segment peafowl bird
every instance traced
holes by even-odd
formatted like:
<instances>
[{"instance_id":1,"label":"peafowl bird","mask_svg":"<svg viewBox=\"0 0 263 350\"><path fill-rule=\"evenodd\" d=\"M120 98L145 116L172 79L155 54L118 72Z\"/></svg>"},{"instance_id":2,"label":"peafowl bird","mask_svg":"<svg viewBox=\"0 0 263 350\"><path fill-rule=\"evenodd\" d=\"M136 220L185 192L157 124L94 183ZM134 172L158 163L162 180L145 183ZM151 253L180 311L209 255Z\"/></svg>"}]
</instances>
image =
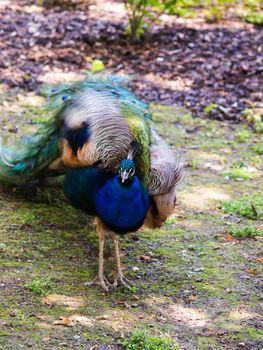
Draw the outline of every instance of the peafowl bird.
<instances>
[{"instance_id":1,"label":"peafowl bird","mask_svg":"<svg viewBox=\"0 0 263 350\"><path fill-rule=\"evenodd\" d=\"M146 104L142 102L120 82L119 77L92 78L76 83L43 89L42 93L50 99L46 108L47 118L36 134L19 144L19 151L1 146L0 159L0 180L15 184L22 184L44 176L65 174L64 193L70 204L96 217L97 231L99 238L99 270L97 283L105 290L120 284L129 284L122 272L118 240L118 235L138 230L144 223L151 228L160 226L173 211L176 203L176 186L182 175L182 166L169 147L150 126L151 115ZM116 277L111 285L104 275L104 247L107 229L111 231L114 244L117 270Z\"/></svg>"}]
</instances>

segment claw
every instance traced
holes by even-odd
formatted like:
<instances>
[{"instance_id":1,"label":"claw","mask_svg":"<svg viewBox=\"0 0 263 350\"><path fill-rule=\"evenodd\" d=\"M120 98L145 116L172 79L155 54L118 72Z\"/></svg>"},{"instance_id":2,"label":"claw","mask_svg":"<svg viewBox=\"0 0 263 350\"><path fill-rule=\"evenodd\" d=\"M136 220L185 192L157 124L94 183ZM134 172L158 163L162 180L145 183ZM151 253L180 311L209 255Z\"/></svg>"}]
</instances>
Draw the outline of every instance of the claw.
<instances>
[{"instance_id":1,"label":"claw","mask_svg":"<svg viewBox=\"0 0 263 350\"><path fill-rule=\"evenodd\" d=\"M93 280L89 282L85 282L84 285L89 286L93 285L97 285L101 286L104 291L108 292L109 290L109 289L114 285L110 283L104 275L102 279L101 280L98 276L93 279Z\"/></svg>"},{"instance_id":2,"label":"claw","mask_svg":"<svg viewBox=\"0 0 263 350\"><path fill-rule=\"evenodd\" d=\"M119 274L118 274L116 278L114 280L113 286L116 287L119 285L125 286L129 288L133 285L133 282L131 281L127 278L121 273Z\"/></svg>"}]
</instances>

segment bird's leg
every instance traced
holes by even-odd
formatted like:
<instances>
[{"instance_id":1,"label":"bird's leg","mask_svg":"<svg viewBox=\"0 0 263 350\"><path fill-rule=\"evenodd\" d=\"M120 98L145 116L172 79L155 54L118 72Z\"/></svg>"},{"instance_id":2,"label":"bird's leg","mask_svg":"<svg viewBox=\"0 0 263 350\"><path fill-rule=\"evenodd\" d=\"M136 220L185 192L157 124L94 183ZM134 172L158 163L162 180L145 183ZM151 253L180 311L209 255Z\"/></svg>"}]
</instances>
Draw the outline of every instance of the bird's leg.
<instances>
[{"instance_id":1,"label":"bird's leg","mask_svg":"<svg viewBox=\"0 0 263 350\"><path fill-rule=\"evenodd\" d=\"M104 247L106 235L105 228L103 223L97 216L96 221L97 227L97 231L99 238L99 266L98 277L97 277L91 282L86 283L86 285L90 285L95 284L99 285L106 291L110 290L107 288L113 285L107 280L104 274Z\"/></svg>"},{"instance_id":2,"label":"bird's leg","mask_svg":"<svg viewBox=\"0 0 263 350\"><path fill-rule=\"evenodd\" d=\"M101 221L98 217L97 220L97 230L99 238L99 269L98 273L99 281L101 285L104 290L108 291L108 287L107 287L104 274L104 247L106 235L103 223Z\"/></svg>"},{"instance_id":3,"label":"bird's leg","mask_svg":"<svg viewBox=\"0 0 263 350\"><path fill-rule=\"evenodd\" d=\"M114 233L112 233L112 238L114 245L115 250L115 254L117 270L117 275L114 281L113 285L115 288L118 284L118 282L122 285L124 285L130 287L130 286L132 283L123 275L122 271L120 255L118 238L116 234Z\"/></svg>"}]
</instances>

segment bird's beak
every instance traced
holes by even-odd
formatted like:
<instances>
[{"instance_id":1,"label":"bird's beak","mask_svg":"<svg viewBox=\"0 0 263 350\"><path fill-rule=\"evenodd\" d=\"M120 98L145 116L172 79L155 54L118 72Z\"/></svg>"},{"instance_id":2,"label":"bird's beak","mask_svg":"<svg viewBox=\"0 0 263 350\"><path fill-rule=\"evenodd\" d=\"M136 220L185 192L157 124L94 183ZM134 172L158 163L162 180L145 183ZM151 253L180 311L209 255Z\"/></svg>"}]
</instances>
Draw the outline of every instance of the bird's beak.
<instances>
[{"instance_id":1,"label":"bird's beak","mask_svg":"<svg viewBox=\"0 0 263 350\"><path fill-rule=\"evenodd\" d=\"M123 171L121 174L121 182L123 183L128 179L129 175L127 171Z\"/></svg>"}]
</instances>

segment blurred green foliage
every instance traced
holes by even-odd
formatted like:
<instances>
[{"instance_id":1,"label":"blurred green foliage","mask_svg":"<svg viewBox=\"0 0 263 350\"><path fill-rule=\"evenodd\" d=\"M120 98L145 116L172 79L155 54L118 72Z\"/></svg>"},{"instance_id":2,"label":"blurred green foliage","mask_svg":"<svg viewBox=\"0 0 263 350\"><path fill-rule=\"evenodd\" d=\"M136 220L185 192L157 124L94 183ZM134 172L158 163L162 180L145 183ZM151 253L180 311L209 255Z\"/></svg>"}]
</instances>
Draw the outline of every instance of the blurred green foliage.
<instances>
[{"instance_id":1,"label":"blurred green foliage","mask_svg":"<svg viewBox=\"0 0 263 350\"><path fill-rule=\"evenodd\" d=\"M162 13L166 13L186 17L193 17L202 10L205 17L208 22L217 22L223 19L227 14L230 8L234 9L236 14L244 18L245 20L254 24L261 25L263 24L263 0L125 0L125 5L129 20L129 24L126 31L130 36L133 41L138 41L144 33L146 31L150 28L152 23L157 20Z\"/></svg>"},{"instance_id":2,"label":"blurred green foliage","mask_svg":"<svg viewBox=\"0 0 263 350\"><path fill-rule=\"evenodd\" d=\"M241 16L248 22L258 25L263 25L263 0L124 0L125 7L128 17L128 24L126 28L126 34L130 37L133 42L140 40L144 33L150 29L153 22L157 21L162 13L166 13L186 17L194 17L201 11L208 22L217 22L223 19L227 14L230 8L234 9L235 15ZM72 6L77 6L82 3L88 2L88 0L35 0L39 6L59 6L63 7Z\"/></svg>"},{"instance_id":3,"label":"blurred green foliage","mask_svg":"<svg viewBox=\"0 0 263 350\"><path fill-rule=\"evenodd\" d=\"M46 277L38 278L33 280L25 286L26 288L35 293L41 295L48 294L46 293L51 292L54 286L54 284L50 276L44 276Z\"/></svg>"},{"instance_id":4,"label":"blurred green foliage","mask_svg":"<svg viewBox=\"0 0 263 350\"><path fill-rule=\"evenodd\" d=\"M243 225L243 226L236 225L232 225L228 228L227 232L235 237L240 238L252 237L259 236L263 236L263 229L259 227L251 226L252 225L248 226Z\"/></svg>"},{"instance_id":5,"label":"blurred green foliage","mask_svg":"<svg viewBox=\"0 0 263 350\"><path fill-rule=\"evenodd\" d=\"M156 21L161 13L162 13L162 9L163 5L161 1L155 0L125 0L125 6L129 19L129 23L126 29L126 32L130 37L133 42L138 41L144 33L146 31L149 29L153 21Z\"/></svg>"},{"instance_id":6,"label":"blurred green foliage","mask_svg":"<svg viewBox=\"0 0 263 350\"><path fill-rule=\"evenodd\" d=\"M246 16L245 17L246 21L250 23L262 26L263 24L263 14L252 13Z\"/></svg>"},{"instance_id":7,"label":"blurred green foliage","mask_svg":"<svg viewBox=\"0 0 263 350\"><path fill-rule=\"evenodd\" d=\"M243 197L233 200L226 201L219 206L220 209L225 213L226 213L240 217L245 217L253 220L262 218L263 214L263 198L260 194L257 194L253 195L244 195Z\"/></svg>"},{"instance_id":8,"label":"blurred green foliage","mask_svg":"<svg viewBox=\"0 0 263 350\"><path fill-rule=\"evenodd\" d=\"M129 350L174 350L178 349L178 348L169 337L165 337L151 336L148 332L141 330L135 330L131 335L129 339L125 339L124 341L120 342L124 349Z\"/></svg>"}]
</instances>

